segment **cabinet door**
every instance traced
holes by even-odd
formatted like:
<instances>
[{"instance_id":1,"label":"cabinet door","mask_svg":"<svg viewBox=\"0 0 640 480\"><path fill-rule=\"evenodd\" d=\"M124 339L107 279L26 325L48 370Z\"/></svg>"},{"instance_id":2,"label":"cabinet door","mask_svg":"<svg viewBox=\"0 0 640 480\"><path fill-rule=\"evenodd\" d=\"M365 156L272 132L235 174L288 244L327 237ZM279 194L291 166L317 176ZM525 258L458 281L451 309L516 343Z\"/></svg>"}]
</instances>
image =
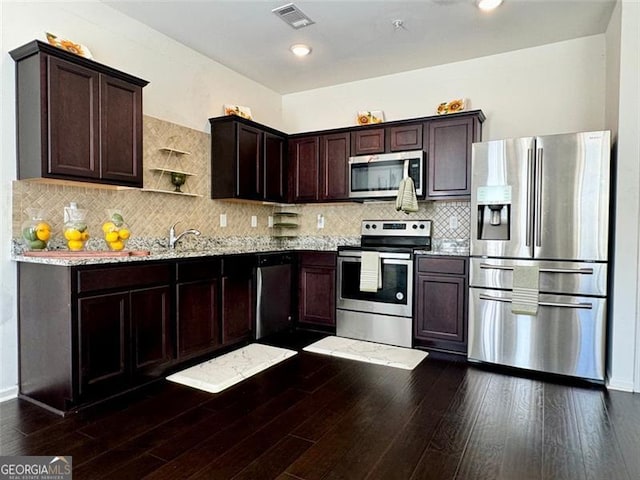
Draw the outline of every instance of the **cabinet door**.
<instances>
[{"instance_id":1,"label":"cabinet door","mask_svg":"<svg viewBox=\"0 0 640 480\"><path fill-rule=\"evenodd\" d=\"M262 134L261 130L243 124L237 123L237 161L236 192L237 196L241 198L252 199L260 199L262 195L260 181L261 144L262 140Z\"/></svg>"},{"instance_id":2,"label":"cabinet door","mask_svg":"<svg viewBox=\"0 0 640 480\"><path fill-rule=\"evenodd\" d=\"M415 335L416 339L427 340L426 345L449 350L466 352L465 312L466 296L466 283L464 277L437 275L426 275L422 274L417 276L416 288L417 292L416 302Z\"/></svg>"},{"instance_id":3,"label":"cabinet door","mask_svg":"<svg viewBox=\"0 0 640 480\"><path fill-rule=\"evenodd\" d=\"M178 346L178 358L182 359L211 351L219 346L218 295L218 282L216 278L202 281L187 283L181 283L177 285L177 324Z\"/></svg>"},{"instance_id":4,"label":"cabinet door","mask_svg":"<svg viewBox=\"0 0 640 480\"><path fill-rule=\"evenodd\" d=\"M451 118L428 122L429 134L427 199L438 199L456 197L468 197L470 193L470 176L471 146L477 135L473 118Z\"/></svg>"},{"instance_id":5,"label":"cabinet door","mask_svg":"<svg viewBox=\"0 0 640 480\"><path fill-rule=\"evenodd\" d=\"M357 130L351 133L352 149L351 149L354 155L365 155L383 153L385 152L385 128L366 128L368 129Z\"/></svg>"},{"instance_id":6,"label":"cabinet door","mask_svg":"<svg viewBox=\"0 0 640 480\"><path fill-rule=\"evenodd\" d=\"M395 152L399 151L422 150L423 146L423 124L418 124L404 125L389 128L387 137L389 142L388 151Z\"/></svg>"},{"instance_id":7,"label":"cabinet door","mask_svg":"<svg viewBox=\"0 0 640 480\"><path fill-rule=\"evenodd\" d=\"M322 266L313 266L301 265L299 272L299 323L305 324L314 324L335 327L335 268Z\"/></svg>"},{"instance_id":8,"label":"cabinet door","mask_svg":"<svg viewBox=\"0 0 640 480\"><path fill-rule=\"evenodd\" d=\"M171 316L170 309L170 289L168 285L159 287L137 290L130 292L130 312L132 336L132 357L134 374L148 374L157 377L163 366L171 361L174 355L173 338L170 320Z\"/></svg>"},{"instance_id":9,"label":"cabinet door","mask_svg":"<svg viewBox=\"0 0 640 480\"><path fill-rule=\"evenodd\" d=\"M47 119L49 139L44 146L48 151L47 165L42 171L57 177L78 177L98 179L100 175L99 161L100 151L100 130L99 103L100 75L96 72L54 57L48 57L48 104L44 106L48 115Z\"/></svg>"},{"instance_id":10,"label":"cabinet door","mask_svg":"<svg viewBox=\"0 0 640 480\"><path fill-rule=\"evenodd\" d=\"M251 339L253 334L254 314L254 305L253 278L249 275L222 276L222 341L223 345L227 345Z\"/></svg>"},{"instance_id":11,"label":"cabinet door","mask_svg":"<svg viewBox=\"0 0 640 480\"><path fill-rule=\"evenodd\" d=\"M105 75L101 75L101 156L100 160L101 178L115 183L141 187L143 182L142 163L142 88L124 81Z\"/></svg>"},{"instance_id":12,"label":"cabinet door","mask_svg":"<svg viewBox=\"0 0 640 480\"><path fill-rule=\"evenodd\" d=\"M326 135L320 136L320 151L321 159L320 164L322 187L320 194L322 200L347 200L349 191L349 168L350 136L348 132L343 134Z\"/></svg>"},{"instance_id":13,"label":"cabinet door","mask_svg":"<svg viewBox=\"0 0 640 480\"><path fill-rule=\"evenodd\" d=\"M285 150L285 138L269 133L264 133L264 153L263 172L260 174L263 179L263 198L268 201L283 202L286 198L286 173Z\"/></svg>"},{"instance_id":14,"label":"cabinet door","mask_svg":"<svg viewBox=\"0 0 640 480\"><path fill-rule=\"evenodd\" d=\"M129 292L111 294L82 298L78 302L79 369L79 393L81 397L92 396L96 394L112 392L124 389L128 385L130 377L128 352L129 338L128 330L129 326Z\"/></svg>"},{"instance_id":15,"label":"cabinet door","mask_svg":"<svg viewBox=\"0 0 640 480\"><path fill-rule=\"evenodd\" d=\"M291 181L292 186L291 190L292 200L294 202L316 201L319 197L318 193L319 181L319 137L315 136L314 137L302 138L294 140L290 142L289 156Z\"/></svg>"}]
</instances>

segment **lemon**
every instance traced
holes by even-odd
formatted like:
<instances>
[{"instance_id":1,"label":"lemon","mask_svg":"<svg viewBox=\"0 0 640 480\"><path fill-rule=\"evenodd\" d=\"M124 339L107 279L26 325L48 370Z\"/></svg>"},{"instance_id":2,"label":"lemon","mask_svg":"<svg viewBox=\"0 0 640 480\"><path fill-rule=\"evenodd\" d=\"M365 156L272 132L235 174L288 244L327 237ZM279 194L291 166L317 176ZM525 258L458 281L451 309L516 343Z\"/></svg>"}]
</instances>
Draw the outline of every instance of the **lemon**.
<instances>
[{"instance_id":1,"label":"lemon","mask_svg":"<svg viewBox=\"0 0 640 480\"><path fill-rule=\"evenodd\" d=\"M48 224L44 222L40 222L35 226L37 240L45 241L45 242L49 240L51 235L51 228Z\"/></svg>"},{"instance_id":2,"label":"lemon","mask_svg":"<svg viewBox=\"0 0 640 480\"><path fill-rule=\"evenodd\" d=\"M127 240L130 236L130 232L129 230L125 228L121 228L118 232L118 236L123 240Z\"/></svg>"},{"instance_id":3,"label":"lemon","mask_svg":"<svg viewBox=\"0 0 640 480\"><path fill-rule=\"evenodd\" d=\"M68 242L68 246L69 250L73 251L77 251L82 250L84 243L80 240L69 240Z\"/></svg>"},{"instance_id":4,"label":"lemon","mask_svg":"<svg viewBox=\"0 0 640 480\"><path fill-rule=\"evenodd\" d=\"M117 230L117 229L114 223L109 221L107 222L106 222L102 225L102 229L104 233L107 233L112 231Z\"/></svg>"},{"instance_id":5,"label":"lemon","mask_svg":"<svg viewBox=\"0 0 640 480\"><path fill-rule=\"evenodd\" d=\"M108 243L115 242L119 240L119 235L117 231L111 231L107 233L106 233L104 238Z\"/></svg>"},{"instance_id":6,"label":"lemon","mask_svg":"<svg viewBox=\"0 0 640 480\"><path fill-rule=\"evenodd\" d=\"M124 248L124 244L122 241L118 240L117 241L111 242L110 241L109 246L112 250L117 251L121 250Z\"/></svg>"},{"instance_id":7,"label":"lemon","mask_svg":"<svg viewBox=\"0 0 640 480\"><path fill-rule=\"evenodd\" d=\"M81 239L82 235L82 233L78 230L73 228L69 228L64 231L64 238L70 241L77 241Z\"/></svg>"},{"instance_id":8,"label":"lemon","mask_svg":"<svg viewBox=\"0 0 640 480\"><path fill-rule=\"evenodd\" d=\"M89 238L89 235L87 231L83 231L81 234L81 236L80 240L85 241Z\"/></svg>"}]
</instances>

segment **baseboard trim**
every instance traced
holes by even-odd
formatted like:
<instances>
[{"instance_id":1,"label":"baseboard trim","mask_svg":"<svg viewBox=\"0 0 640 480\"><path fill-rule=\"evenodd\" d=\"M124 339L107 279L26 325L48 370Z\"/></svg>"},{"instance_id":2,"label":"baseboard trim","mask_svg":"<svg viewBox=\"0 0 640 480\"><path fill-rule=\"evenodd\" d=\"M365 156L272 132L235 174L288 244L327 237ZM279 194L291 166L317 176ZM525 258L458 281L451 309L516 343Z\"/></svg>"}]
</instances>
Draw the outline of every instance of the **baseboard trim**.
<instances>
[{"instance_id":1,"label":"baseboard trim","mask_svg":"<svg viewBox=\"0 0 640 480\"><path fill-rule=\"evenodd\" d=\"M17 397L18 395L18 388L19 387L15 386L2 390L0 390L0 403Z\"/></svg>"},{"instance_id":2,"label":"baseboard trim","mask_svg":"<svg viewBox=\"0 0 640 480\"><path fill-rule=\"evenodd\" d=\"M634 393L634 386L633 382L622 381L618 381L609 379L607 383L607 389L613 390Z\"/></svg>"}]
</instances>

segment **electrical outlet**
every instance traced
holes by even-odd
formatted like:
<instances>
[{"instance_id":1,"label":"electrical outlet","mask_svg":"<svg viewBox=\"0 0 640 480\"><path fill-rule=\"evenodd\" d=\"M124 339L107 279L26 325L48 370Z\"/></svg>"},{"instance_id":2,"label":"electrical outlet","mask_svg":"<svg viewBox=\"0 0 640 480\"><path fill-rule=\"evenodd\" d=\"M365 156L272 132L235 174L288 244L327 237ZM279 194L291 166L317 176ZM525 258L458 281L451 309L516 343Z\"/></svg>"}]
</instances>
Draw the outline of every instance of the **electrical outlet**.
<instances>
[{"instance_id":1,"label":"electrical outlet","mask_svg":"<svg viewBox=\"0 0 640 480\"><path fill-rule=\"evenodd\" d=\"M251 226L252 228L256 228L257 226L257 216L253 215L251 217Z\"/></svg>"},{"instance_id":2,"label":"electrical outlet","mask_svg":"<svg viewBox=\"0 0 640 480\"><path fill-rule=\"evenodd\" d=\"M453 215L449 217L449 229L452 230L456 230L458 227L458 220L457 216Z\"/></svg>"},{"instance_id":3,"label":"electrical outlet","mask_svg":"<svg viewBox=\"0 0 640 480\"><path fill-rule=\"evenodd\" d=\"M227 227L227 215L225 214L220 214L220 227Z\"/></svg>"},{"instance_id":4,"label":"electrical outlet","mask_svg":"<svg viewBox=\"0 0 640 480\"><path fill-rule=\"evenodd\" d=\"M273 228L274 223L274 219L273 216L268 216L268 226L269 228Z\"/></svg>"},{"instance_id":5,"label":"electrical outlet","mask_svg":"<svg viewBox=\"0 0 640 480\"><path fill-rule=\"evenodd\" d=\"M317 228L320 229L324 229L325 223L324 215L322 214L318 214L317 217Z\"/></svg>"}]
</instances>

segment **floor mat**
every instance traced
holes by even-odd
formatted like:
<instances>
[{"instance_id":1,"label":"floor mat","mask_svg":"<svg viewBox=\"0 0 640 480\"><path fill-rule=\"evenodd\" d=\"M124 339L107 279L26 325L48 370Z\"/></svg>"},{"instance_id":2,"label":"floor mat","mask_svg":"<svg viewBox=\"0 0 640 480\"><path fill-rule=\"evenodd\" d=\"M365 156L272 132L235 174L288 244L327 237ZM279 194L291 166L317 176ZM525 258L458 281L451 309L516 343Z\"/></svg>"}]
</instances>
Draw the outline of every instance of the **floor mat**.
<instances>
[{"instance_id":1,"label":"floor mat","mask_svg":"<svg viewBox=\"0 0 640 480\"><path fill-rule=\"evenodd\" d=\"M402 369L413 370L423 359L427 357L428 353L418 350L340 337L330 336L316 342L302 349L305 351L322 354L369 363L379 364Z\"/></svg>"},{"instance_id":2,"label":"floor mat","mask_svg":"<svg viewBox=\"0 0 640 480\"><path fill-rule=\"evenodd\" d=\"M185 385L212 393L217 393L297 354L295 351L256 343L228 353L168 376L167 380Z\"/></svg>"}]
</instances>

